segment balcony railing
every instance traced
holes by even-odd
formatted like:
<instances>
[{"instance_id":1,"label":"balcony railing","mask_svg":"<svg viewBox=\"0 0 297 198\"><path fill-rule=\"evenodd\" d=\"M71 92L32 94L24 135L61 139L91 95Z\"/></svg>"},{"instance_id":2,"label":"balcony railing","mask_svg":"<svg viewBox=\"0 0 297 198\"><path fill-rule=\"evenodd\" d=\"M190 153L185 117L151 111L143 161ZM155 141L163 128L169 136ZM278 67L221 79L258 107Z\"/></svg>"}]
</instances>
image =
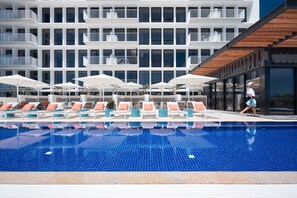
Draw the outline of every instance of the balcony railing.
<instances>
[{"instance_id":1,"label":"balcony railing","mask_svg":"<svg viewBox=\"0 0 297 198\"><path fill-rule=\"evenodd\" d=\"M31 42L35 44L37 44L37 37L34 35L30 33L0 33L0 43L7 43L11 44L16 43L22 43Z\"/></svg>"},{"instance_id":2,"label":"balcony railing","mask_svg":"<svg viewBox=\"0 0 297 198\"><path fill-rule=\"evenodd\" d=\"M37 22L37 14L34 12L30 10L0 10L0 20L8 20L25 19L31 19L35 22Z\"/></svg>"},{"instance_id":3,"label":"balcony railing","mask_svg":"<svg viewBox=\"0 0 297 198\"><path fill-rule=\"evenodd\" d=\"M190 42L220 42L231 41L234 37L235 39L235 33L224 33L226 34L216 32L214 33L200 33L202 34L196 33L190 33L188 37Z\"/></svg>"},{"instance_id":4,"label":"balcony railing","mask_svg":"<svg viewBox=\"0 0 297 198\"><path fill-rule=\"evenodd\" d=\"M137 56L100 56L91 56L88 58L89 57L84 57L84 65L124 65L133 64L137 64Z\"/></svg>"},{"instance_id":5,"label":"balcony railing","mask_svg":"<svg viewBox=\"0 0 297 198\"><path fill-rule=\"evenodd\" d=\"M0 66L30 66L37 67L37 59L33 57L28 56L24 57L16 57L4 56L0 56Z\"/></svg>"},{"instance_id":6,"label":"balcony railing","mask_svg":"<svg viewBox=\"0 0 297 198\"><path fill-rule=\"evenodd\" d=\"M86 9L84 12L84 18L97 19L137 19L137 9L128 9L112 8L110 9L92 10L89 11L89 13Z\"/></svg>"},{"instance_id":7,"label":"balcony railing","mask_svg":"<svg viewBox=\"0 0 297 198\"><path fill-rule=\"evenodd\" d=\"M83 41L100 42L122 42L137 41L137 33L102 33L104 34L96 33L92 33L88 34L85 34L84 37L85 40Z\"/></svg>"},{"instance_id":8,"label":"balcony railing","mask_svg":"<svg viewBox=\"0 0 297 198\"><path fill-rule=\"evenodd\" d=\"M195 18L203 19L208 18L241 18L241 19L245 17L245 15L244 11L240 11L236 12L235 10L231 9L227 9L224 17L223 12L222 10L216 10L212 11L208 10L203 10L193 9L189 11L189 14L190 18L194 19Z\"/></svg>"},{"instance_id":9,"label":"balcony railing","mask_svg":"<svg viewBox=\"0 0 297 198\"><path fill-rule=\"evenodd\" d=\"M199 64L208 58L210 56L190 56L188 59L188 63L190 66L193 65L198 65Z\"/></svg>"}]
</instances>

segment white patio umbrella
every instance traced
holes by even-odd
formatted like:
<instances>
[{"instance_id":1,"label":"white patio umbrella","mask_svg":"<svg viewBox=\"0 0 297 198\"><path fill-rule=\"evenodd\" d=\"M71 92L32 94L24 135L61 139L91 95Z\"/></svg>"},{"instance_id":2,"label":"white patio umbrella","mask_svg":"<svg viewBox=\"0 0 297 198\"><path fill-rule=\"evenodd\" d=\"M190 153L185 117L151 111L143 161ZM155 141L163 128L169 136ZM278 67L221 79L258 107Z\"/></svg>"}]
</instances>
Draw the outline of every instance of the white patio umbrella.
<instances>
[{"instance_id":1,"label":"white patio umbrella","mask_svg":"<svg viewBox=\"0 0 297 198\"><path fill-rule=\"evenodd\" d=\"M153 84L149 87L154 88L159 88L161 91L162 98L161 96L161 102L163 102L163 93L164 89L168 88L172 88L174 85L170 83L160 82L159 83Z\"/></svg>"},{"instance_id":2,"label":"white patio umbrella","mask_svg":"<svg viewBox=\"0 0 297 198\"><path fill-rule=\"evenodd\" d=\"M115 77L110 76L103 74L99 74L101 75L97 75L85 77L78 78L76 79L85 83L83 84L88 84L89 86L96 87L103 87L103 102L104 100L104 89L107 87L111 87L119 85L124 83L123 81Z\"/></svg>"},{"instance_id":3,"label":"white patio umbrella","mask_svg":"<svg viewBox=\"0 0 297 198\"><path fill-rule=\"evenodd\" d=\"M68 99L70 103L70 92L78 92L78 88L82 88L82 87L78 85L71 82L67 82L65 83L57 84L53 85L53 87L60 88L66 91L68 91L69 95L68 94L69 98Z\"/></svg>"},{"instance_id":4,"label":"white patio umbrella","mask_svg":"<svg viewBox=\"0 0 297 198\"><path fill-rule=\"evenodd\" d=\"M210 77L206 76L197 75L189 74L185 74L187 75L180 76L173 79L169 81L170 84L174 84L175 85L179 84L183 84L187 86L188 88L188 101L189 99L189 87L192 86L200 86L198 85L204 86L202 85L210 81L216 80L217 78Z\"/></svg>"},{"instance_id":5,"label":"white patio umbrella","mask_svg":"<svg viewBox=\"0 0 297 198\"><path fill-rule=\"evenodd\" d=\"M136 83L130 82L127 83L121 84L120 83L119 87L124 89L128 89L130 92L130 101L132 101L132 91L134 90L138 90L144 86L141 85Z\"/></svg>"},{"instance_id":6,"label":"white patio umbrella","mask_svg":"<svg viewBox=\"0 0 297 198\"><path fill-rule=\"evenodd\" d=\"M12 85L16 86L17 94L17 100L19 100L19 87L28 87L33 88L37 86L48 86L48 84L35 80L25 77L18 75L13 75L9 76L4 76L0 77L0 83Z\"/></svg>"}]
</instances>

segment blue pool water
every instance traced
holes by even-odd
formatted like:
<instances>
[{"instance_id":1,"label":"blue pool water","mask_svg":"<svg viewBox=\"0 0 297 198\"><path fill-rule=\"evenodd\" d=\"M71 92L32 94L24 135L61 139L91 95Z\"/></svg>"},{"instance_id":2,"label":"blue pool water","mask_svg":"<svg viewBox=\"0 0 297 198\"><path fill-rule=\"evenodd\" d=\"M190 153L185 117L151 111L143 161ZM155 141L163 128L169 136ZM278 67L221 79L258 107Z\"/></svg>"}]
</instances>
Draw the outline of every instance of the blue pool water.
<instances>
[{"instance_id":1,"label":"blue pool water","mask_svg":"<svg viewBox=\"0 0 297 198\"><path fill-rule=\"evenodd\" d=\"M0 124L0 171L297 171L297 123L241 123L170 123L159 123L37 123L8 123Z\"/></svg>"}]
</instances>

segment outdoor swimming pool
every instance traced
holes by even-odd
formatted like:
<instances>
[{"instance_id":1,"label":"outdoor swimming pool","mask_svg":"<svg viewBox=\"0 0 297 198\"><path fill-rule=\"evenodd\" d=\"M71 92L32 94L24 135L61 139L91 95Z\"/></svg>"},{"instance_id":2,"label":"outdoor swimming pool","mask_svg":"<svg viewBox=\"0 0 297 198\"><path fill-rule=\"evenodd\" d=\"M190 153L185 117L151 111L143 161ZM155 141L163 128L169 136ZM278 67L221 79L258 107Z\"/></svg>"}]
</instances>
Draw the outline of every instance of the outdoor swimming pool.
<instances>
[{"instance_id":1,"label":"outdoor swimming pool","mask_svg":"<svg viewBox=\"0 0 297 198\"><path fill-rule=\"evenodd\" d=\"M297 171L297 123L292 122L278 123L231 123L170 123L164 122L162 123L43 123L8 123L0 125L0 171L93 171Z\"/></svg>"}]
</instances>

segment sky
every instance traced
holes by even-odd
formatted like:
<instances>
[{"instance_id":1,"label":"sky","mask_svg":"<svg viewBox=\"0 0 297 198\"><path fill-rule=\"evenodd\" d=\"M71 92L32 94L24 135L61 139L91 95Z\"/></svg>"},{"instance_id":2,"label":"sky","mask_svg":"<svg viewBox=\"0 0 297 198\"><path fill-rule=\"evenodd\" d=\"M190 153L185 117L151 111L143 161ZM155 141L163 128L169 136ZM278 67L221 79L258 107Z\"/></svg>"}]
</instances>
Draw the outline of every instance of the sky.
<instances>
[{"instance_id":1,"label":"sky","mask_svg":"<svg viewBox=\"0 0 297 198\"><path fill-rule=\"evenodd\" d=\"M262 18L273 10L277 7L282 3L286 1L284 0L260 0L260 17Z\"/></svg>"}]
</instances>

